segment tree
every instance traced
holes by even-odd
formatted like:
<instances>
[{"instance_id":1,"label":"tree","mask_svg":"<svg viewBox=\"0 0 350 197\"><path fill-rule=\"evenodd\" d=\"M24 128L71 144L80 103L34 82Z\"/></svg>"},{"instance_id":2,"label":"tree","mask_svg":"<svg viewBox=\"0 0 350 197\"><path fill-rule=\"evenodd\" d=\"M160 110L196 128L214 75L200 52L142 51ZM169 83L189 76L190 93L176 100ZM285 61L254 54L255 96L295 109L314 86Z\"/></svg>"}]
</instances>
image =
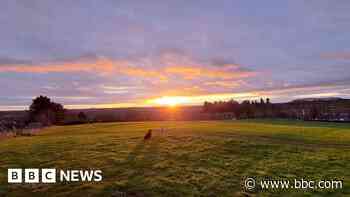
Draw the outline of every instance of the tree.
<instances>
[{"instance_id":1,"label":"tree","mask_svg":"<svg viewBox=\"0 0 350 197\"><path fill-rule=\"evenodd\" d=\"M262 97L260 100L260 104L263 105L266 103L264 101Z\"/></svg>"},{"instance_id":2,"label":"tree","mask_svg":"<svg viewBox=\"0 0 350 197\"><path fill-rule=\"evenodd\" d=\"M49 98L45 96L40 96L35 98L30 106L29 111L29 116L30 122L39 122L45 125L57 124L62 122L64 118L64 109L62 105L58 103L51 102L50 98Z\"/></svg>"},{"instance_id":3,"label":"tree","mask_svg":"<svg viewBox=\"0 0 350 197\"><path fill-rule=\"evenodd\" d=\"M266 104L270 104L270 98L266 98Z\"/></svg>"},{"instance_id":4,"label":"tree","mask_svg":"<svg viewBox=\"0 0 350 197\"><path fill-rule=\"evenodd\" d=\"M204 102L203 111L207 113L210 112L211 103L206 101Z\"/></svg>"},{"instance_id":5,"label":"tree","mask_svg":"<svg viewBox=\"0 0 350 197\"><path fill-rule=\"evenodd\" d=\"M83 112L79 112L78 117L79 121L82 122L87 122L88 119L85 113Z\"/></svg>"}]
</instances>

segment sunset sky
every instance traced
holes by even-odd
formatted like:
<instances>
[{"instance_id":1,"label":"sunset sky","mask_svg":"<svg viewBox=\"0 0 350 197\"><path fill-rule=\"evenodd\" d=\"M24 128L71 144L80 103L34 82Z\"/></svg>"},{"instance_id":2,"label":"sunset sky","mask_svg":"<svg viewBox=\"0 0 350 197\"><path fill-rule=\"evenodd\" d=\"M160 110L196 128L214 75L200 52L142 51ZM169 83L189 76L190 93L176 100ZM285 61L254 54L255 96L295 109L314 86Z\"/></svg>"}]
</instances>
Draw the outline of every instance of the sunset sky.
<instances>
[{"instance_id":1,"label":"sunset sky","mask_svg":"<svg viewBox=\"0 0 350 197\"><path fill-rule=\"evenodd\" d=\"M232 98L239 100L270 96L272 102L283 102L306 97L339 97L350 98L350 0L284 0L258 1L236 0L150 0L144 1L120 0L0 0L0 110L26 109L34 96L45 95L69 108L114 107L152 106L156 105L189 104L199 104L206 100L225 100Z\"/></svg>"}]
</instances>

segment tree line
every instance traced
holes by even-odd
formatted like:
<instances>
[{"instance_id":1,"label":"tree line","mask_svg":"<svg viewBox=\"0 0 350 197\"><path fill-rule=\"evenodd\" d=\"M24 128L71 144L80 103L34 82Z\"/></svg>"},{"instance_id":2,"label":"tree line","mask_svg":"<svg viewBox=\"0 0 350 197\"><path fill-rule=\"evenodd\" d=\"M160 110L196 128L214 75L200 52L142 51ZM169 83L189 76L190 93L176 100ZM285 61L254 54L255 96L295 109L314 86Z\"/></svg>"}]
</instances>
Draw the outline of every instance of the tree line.
<instances>
[{"instance_id":1,"label":"tree line","mask_svg":"<svg viewBox=\"0 0 350 197\"><path fill-rule=\"evenodd\" d=\"M245 100L240 103L239 102L232 99L228 101L226 101L204 102L203 109L204 113L233 113L237 119L244 118L268 117L270 117L273 115L273 106L271 103L269 98L264 99L262 98L261 97L260 101L256 100L251 101L249 100Z\"/></svg>"},{"instance_id":2,"label":"tree line","mask_svg":"<svg viewBox=\"0 0 350 197\"><path fill-rule=\"evenodd\" d=\"M210 102L204 102L203 108L203 112L211 114L221 114L230 113L234 114L234 117L238 119L245 118L284 118L306 120L333 121L350 121L350 99L334 98L315 98L294 100L286 103L271 103L269 98L265 99L255 100L252 101L246 100L240 103L234 100Z\"/></svg>"}]
</instances>

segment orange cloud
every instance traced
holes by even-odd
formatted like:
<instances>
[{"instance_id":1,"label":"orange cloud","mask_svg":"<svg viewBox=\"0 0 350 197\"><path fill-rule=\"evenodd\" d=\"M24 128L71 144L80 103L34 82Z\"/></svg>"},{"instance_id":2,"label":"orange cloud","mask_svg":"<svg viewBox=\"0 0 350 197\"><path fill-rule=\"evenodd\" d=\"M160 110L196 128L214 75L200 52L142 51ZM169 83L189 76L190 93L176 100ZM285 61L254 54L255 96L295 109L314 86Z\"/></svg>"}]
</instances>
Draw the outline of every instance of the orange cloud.
<instances>
[{"instance_id":1,"label":"orange cloud","mask_svg":"<svg viewBox=\"0 0 350 197\"><path fill-rule=\"evenodd\" d=\"M18 65L0 65L0 72L38 73L48 73L55 72L64 73L87 72L108 75L119 73L129 76L147 78L151 79L155 82L164 82L168 81L170 76L177 75L186 80L191 80L197 78L210 78L231 79L244 78L253 76L257 73L250 71L244 71L240 70L238 65L227 65L218 67L205 65L201 65L193 62L188 64L185 66L178 66L175 61L165 65L156 65L156 67L138 66L134 63L126 60L112 60L105 58L99 58L92 61L75 61L50 64L32 65L26 65L22 64ZM166 66L163 69L162 66Z\"/></svg>"},{"instance_id":2,"label":"orange cloud","mask_svg":"<svg viewBox=\"0 0 350 197\"><path fill-rule=\"evenodd\" d=\"M150 78L157 78L163 81L168 79L167 77L158 71L143 68L139 68L135 66L132 66L129 62L125 61L112 61L108 59L101 58L93 62L71 62L59 64L32 65L0 65L0 72L7 72L30 73L44 73L59 72L63 73L82 72L90 72L107 75L117 73L125 74L125 75L141 77Z\"/></svg>"},{"instance_id":3,"label":"orange cloud","mask_svg":"<svg viewBox=\"0 0 350 197\"><path fill-rule=\"evenodd\" d=\"M172 67L165 68L165 72L171 74L176 74L181 76L185 78L186 79L192 79L201 77L214 78L229 79L240 78L244 78L252 76L253 76L257 73L246 71L240 71L236 69L232 71L231 71L226 68L232 68L230 67L217 68L211 67L210 68L204 67L200 67L180 66L170 66Z\"/></svg>"},{"instance_id":4,"label":"orange cloud","mask_svg":"<svg viewBox=\"0 0 350 197\"><path fill-rule=\"evenodd\" d=\"M238 81L214 81L206 82L205 85L212 86L218 86L228 88L239 87L243 82L244 84L244 82L240 80Z\"/></svg>"},{"instance_id":5,"label":"orange cloud","mask_svg":"<svg viewBox=\"0 0 350 197\"><path fill-rule=\"evenodd\" d=\"M350 53L348 52L339 52L337 53L327 53L321 54L321 58L328 59L337 59L350 60Z\"/></svg>"},{"instance_id":6,"label":"orange cloud","mask_svg":"<svg viewBox=\"0 0 350 197\"><path fill-rule=\"evenodd\" d=\"M162 73L158 71L153 70L149 70L140 68L132 67L125 67L124 69L119 71L120 72L127 75L132 76L142 77L147 78L157 78L161 80L162 81L167 81L167 77Z\"/></svg>"}]
</instances>

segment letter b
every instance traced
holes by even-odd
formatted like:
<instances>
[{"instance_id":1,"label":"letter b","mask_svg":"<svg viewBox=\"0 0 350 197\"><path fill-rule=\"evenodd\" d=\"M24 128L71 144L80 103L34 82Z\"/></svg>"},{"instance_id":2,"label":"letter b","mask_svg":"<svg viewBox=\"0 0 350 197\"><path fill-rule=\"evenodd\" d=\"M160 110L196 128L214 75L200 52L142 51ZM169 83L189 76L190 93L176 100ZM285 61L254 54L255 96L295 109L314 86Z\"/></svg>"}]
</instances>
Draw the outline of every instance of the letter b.
<instances>
[{"instance_id":1,"label":"letter b","mask_svg":"<svg viewBox=\"0 0 350 197\"><path fill-rule=\"evenodd\" d=\"M25 169L25 183L39 183L39 169Z\"/></svg>"},{"instance_id":2,"label":"letter b","mask_svg":"<svg viewBox=\"0 0 350 197\"><path fill-rule=\"evenodd\" d=\"M22 169L8 169L8 183L22 183Z\"/></svg>"}]
</instances>

